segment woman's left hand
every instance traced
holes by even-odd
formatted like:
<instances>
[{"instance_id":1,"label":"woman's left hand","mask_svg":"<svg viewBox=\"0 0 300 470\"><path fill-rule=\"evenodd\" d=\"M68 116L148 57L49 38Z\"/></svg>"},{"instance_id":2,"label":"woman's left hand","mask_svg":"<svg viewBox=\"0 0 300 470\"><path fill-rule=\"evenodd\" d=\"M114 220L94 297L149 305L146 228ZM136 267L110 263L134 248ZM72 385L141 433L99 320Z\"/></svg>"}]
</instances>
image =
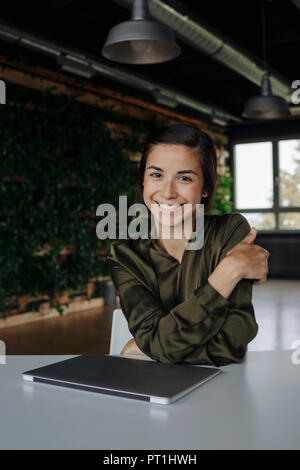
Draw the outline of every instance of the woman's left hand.
<instances>
[{"instance_id":1,"label":"woman's left hand","mask_svg":"<svg viewBox=\"0 0 300 470\"><path fill-rule=\"evenodd\" d=\"M145 355L138 347L136 344L135 339L132 339L128 341L128 342L124 347L121 352L121 354L126 355Z\"/></svg>"}]
</instances>

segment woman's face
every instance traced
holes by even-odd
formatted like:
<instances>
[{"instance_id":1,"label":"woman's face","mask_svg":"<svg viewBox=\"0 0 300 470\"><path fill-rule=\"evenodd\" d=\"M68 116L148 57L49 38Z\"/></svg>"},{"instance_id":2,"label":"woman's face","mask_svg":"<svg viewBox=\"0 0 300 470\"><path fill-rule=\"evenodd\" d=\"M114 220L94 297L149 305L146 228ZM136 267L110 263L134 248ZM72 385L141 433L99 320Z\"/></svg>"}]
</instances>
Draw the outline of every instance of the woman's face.
<instances>
[{"instance_id":1,"label":"woman's face","mask_svg":"<svg viewBox=\"0 0 300 470\"><path fill-rule=\"evenodd\" d=\"M203 175L200 162L192 149L184 145L166 144L154 145L148 156L145 168L144 179L143 197L146 205L160 225L167 225L176 226L186 220L195 213L196 205L201 203L201 198L207 196L207 192L203 191L204 184ZM189 204L191 206L183 206Z\"/></svg>"}]
</instances>

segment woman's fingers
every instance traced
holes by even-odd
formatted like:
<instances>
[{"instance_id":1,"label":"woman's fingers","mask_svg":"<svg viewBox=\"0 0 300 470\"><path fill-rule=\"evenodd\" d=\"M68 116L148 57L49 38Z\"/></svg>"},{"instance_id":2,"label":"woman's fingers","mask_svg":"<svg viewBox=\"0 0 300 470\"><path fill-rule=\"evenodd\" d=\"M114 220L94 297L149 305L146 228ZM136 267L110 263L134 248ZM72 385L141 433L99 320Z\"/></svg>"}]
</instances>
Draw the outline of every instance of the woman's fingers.
<instances>
[{"instance_id":1,"label":"woman's fingers","mask_svg":"<svg viewBox=\"0 0 300 470\"><path fill-rule=\"evenodd\" d=\"M261 285L266 282L267 278L267 275L269 271L268 264L268 257L266 257L265 260L265 267L266 271L265 275L261 278L260 279L256 279L253 283L255 285Z\"/></svg>"},{"instance_id":2,"label":"woman's fingers","mask_svg":"<svg viewBox=\"0 0 300 470\"><path fill-rule=\"evenodd\" d=\"M120 354L127 355L137 355L142 354L140 355L145 355L138 347L136 344L134 337L133 339L129 340L127 344L125 345Z\"/></svg>"},{"instance_id":3,"label":"woman's fingers","mask_svg":"<svg viewBox=\"0 0 300 470\"><path fill-rule=\"evenodd\" d=\"M254 281L253 284L256 285L261 285L265 283L267 279L267 277L265 276L260 279Z\"/></svg>"},{"instance_id":4,"label":"woman's fingers","mask_svg":"<svg viewBox=\"0 0 300 470\"><path fill-rule=\"evenodd\" d=\"M134 339L130 339L132 340L129 340L123 348L121 352L121 354L130 354L130 352L134 347L136 344Z\"/></svg>"}]
</instances>

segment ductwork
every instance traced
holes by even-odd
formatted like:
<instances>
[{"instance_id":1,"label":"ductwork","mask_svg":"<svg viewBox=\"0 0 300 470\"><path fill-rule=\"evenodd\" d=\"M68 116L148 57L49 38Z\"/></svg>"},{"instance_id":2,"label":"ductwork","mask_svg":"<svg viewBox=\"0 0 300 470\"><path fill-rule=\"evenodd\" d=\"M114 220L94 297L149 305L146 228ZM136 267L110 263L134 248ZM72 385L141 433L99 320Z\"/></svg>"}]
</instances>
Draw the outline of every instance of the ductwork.
<instances>
[{"instance_id":1,"label":"ductwork","mask_svg":"<svg viewBox=\"0 0 300 470\"><path fill-rule=\"evenodd\" d=\"M130 72L125 68L120 65L116 66L112 64L81 52L69 48L63 47L53 42L46 41L38 36L26 33L15 27L0 23L0 39L17 44L34 50L39 53L54 57L56 58L58 64L67 70L80 76L87 77L92 76L94 71L107 78L124 84L129 87L150 93L157 102L173 108L179 105L208 116L216 124L225 126L229 120L240 123L241 119L233 115L225 110L210 103L205 102L174 88L168 87L161 83L156 81L152 81L148 78L136 73Z\"/></svg>"},{"instance_id":2,"label":"ductwork","mask_svg":"<svg viewBox=\"0 0 300 470\"><path fill-rule=\"evenodd\" d=\"M188 44L192 47L210 56L215 60L219 62L238 73L250 81L260 86L265 70L263 61L231 40L225 37L213 27L195 16L180 0L148 0L149 11L152 17L169 26L177 35L182 41ZM289 81L276 72L272 67L268 65L273 93L284 98L289 102L291 90ZM118 4L130 10L134 0L113 0ZM299 3L299 0L295 0L295 2Z\"/></svg>"},{"instance_id":3,"label":"ductwork","mask_svg":"<svg viewBox=\"0 0 300 470\"><path fill-rule=\"evenodd\" d=\"M292 0L292 1L299 10L300 10L300 0Z\"/></svg>"}]
</instances>

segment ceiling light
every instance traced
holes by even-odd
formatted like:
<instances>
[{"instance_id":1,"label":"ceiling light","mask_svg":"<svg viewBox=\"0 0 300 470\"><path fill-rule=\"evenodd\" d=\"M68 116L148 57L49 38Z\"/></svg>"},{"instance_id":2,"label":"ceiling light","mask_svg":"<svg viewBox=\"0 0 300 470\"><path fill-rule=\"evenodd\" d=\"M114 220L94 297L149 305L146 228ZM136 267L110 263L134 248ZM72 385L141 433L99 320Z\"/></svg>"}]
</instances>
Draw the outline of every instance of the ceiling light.
<instances>
[{"instance_id":1,"label":"ceiling light","mask_svg":"<svg viewBox=\"0 0 300 470\"><path fill-rule=\"evenodd\" d=\"M266 37L265 4L265 0L262 0L262 16L261 14L263 52L264 60L264 68L265 72L262 78L261 89L261 94L262 95L250 98L246 103L242 115L244 118L253 119L278 119L290 116L289 106L285 100L279 96L272 94L271 84L266 64Z\"/></svg>"},{"instance_id":2,"label":"ceiling light","mask_svg":"<svg viewBox=\"0 0 300 470\"><path fill-rule=\"evenodd\" d=\"M122 63L137 64L151 64L165 62L172 60L180 54L181 50L176 42L173 32L165 25L159 22L150 19L147 0L134 0L132 11L132 16L130 21L123 22L113 27L110 31L108 35L102 51L102 55L110 60Z\"/></svg>"},{"instance_id":3,"label":"ceiling light","mask_svg":"<svg viewBox=\"0 0 300 470\"><path fill-rule=\"evenodd\" d=\"M270 79L267 73L265 73L262 80L261 90L261 94L262 95L250 98L246 103L242 115L244 118L253 119L277 119L286 117L290 116L290 110L288 105L286 101L282 98L278 96L272 94Z\"/></svg>"}]
</instances>

